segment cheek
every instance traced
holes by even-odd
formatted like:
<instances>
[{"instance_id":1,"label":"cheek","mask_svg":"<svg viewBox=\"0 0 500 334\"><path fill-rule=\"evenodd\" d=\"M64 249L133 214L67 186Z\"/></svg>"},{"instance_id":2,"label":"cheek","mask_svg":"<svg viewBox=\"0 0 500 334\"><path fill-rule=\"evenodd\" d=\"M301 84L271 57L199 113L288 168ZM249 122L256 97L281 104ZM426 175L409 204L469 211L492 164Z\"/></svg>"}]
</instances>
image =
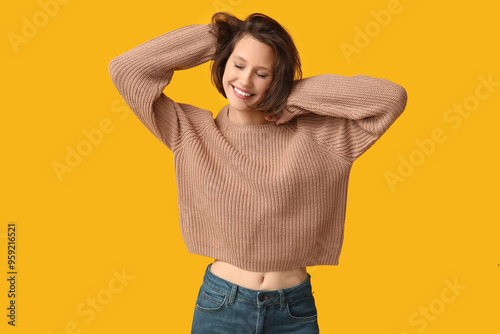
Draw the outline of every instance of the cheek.
<instances>
[{"instance_id":1,"label":"cheek","mask_svg":"<svg viewBox=\"0 0 500 334\"><path fill-rule=\"evenodd\" d=\"M271 81L267 81L267 82L261 84L260 89L262 92L266 93L269 89L271 85Z\"/></svg>"},{"instance_id":2,"label":"cheek","mask_svg":"<svg viewBox=\"0 0 500 334\"><path fill-rule=\"evenodd\" d=\"M222 78L222 86L225 93L227 99L229 97L232 90L232 88L230 84L231 78L231 72L229 71L225 71Z\"/></svg>"},{"instance_id":3,"label":"cheek","mask_svg":"<svg viewBox=\"0 0 500 334\"><path fill-rule=\"evenodd\" d=\"M223 82L227 83L227 82L232 80L234 77L232 70L230 68L226 67L223 76Z\"/></svg>"},{"instance_id":4,"label":"cheek","mask_svg":"<svg viewBox=\"0 0 500 334\"><path fill-rule=\"evenodd\" d=\"M223 87L226 92L228 90L229 82L229 77L226 71L224 75L223 74L222 83Z\"/></svg>"},{"instance_id":5,"label":"cheek","mask_svg":"<svg viewBox=\"0 0 500 334\"><path fill-rule=\"evenodd\" d=\"M227 70L225 70L223 75L222 78L222 84L225 90L228 83L229 74Z\"/></svg>"}]
</instances>

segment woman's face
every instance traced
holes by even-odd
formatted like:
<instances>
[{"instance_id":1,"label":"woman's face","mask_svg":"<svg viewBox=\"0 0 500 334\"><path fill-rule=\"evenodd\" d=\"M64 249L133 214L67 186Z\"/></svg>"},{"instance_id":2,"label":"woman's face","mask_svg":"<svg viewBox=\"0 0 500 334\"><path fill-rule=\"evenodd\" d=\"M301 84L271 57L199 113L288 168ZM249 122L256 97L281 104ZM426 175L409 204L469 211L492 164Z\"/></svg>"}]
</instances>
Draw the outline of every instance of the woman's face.
<instances>
[{"instance_id":1,"label":"woman's face","mask_svg":"<svg viewBox=\"0 0 500 334\"><path fill-rule=\"evenodd\" d=\"M249 35L245 35L237 42L232 53L228 59L223 77L223 85L226 96L232 109L240 111L247 111L251 110L255 107L263 100L268 89L272 81L275 59L275 55L272 47L257 40Z\"/></svg>"}]
</instances>

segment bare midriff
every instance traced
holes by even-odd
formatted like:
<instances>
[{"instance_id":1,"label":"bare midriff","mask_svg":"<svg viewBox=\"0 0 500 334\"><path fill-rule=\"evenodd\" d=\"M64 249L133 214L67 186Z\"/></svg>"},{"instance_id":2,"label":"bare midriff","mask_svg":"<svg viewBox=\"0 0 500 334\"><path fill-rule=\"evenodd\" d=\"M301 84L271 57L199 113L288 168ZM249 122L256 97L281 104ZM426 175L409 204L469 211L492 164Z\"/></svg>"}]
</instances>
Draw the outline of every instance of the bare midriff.
<instances>
[{"instance_id":1,"label":"bare midriff","mask_svg":"<svg viewBox=\"0 0 500 334\"><path fill-rule=\"evenodd\" d=\"M270 271L264 272L248 271L223 261L215 260L210 267L210 271L215 275L225 280L238 285L242 287L254 290L277 290L292 287L305 281L307 277L306 267L280 271Z\"/></svg>"}]
</instances>

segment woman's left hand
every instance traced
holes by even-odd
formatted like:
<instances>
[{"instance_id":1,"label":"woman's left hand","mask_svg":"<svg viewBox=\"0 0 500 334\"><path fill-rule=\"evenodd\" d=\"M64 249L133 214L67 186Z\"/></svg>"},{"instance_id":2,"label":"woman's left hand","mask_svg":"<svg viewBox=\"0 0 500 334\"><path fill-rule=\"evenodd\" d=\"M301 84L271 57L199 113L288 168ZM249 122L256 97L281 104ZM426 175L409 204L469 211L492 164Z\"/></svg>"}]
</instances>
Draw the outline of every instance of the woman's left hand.
<instances>
[{"instance_id":1,"label":"woman's left hand","mask_svg":"<svg viewBox=\"0 0 500 334\"><path fill-rule=\"evenodd\" d=\"M282 110L275 115L265 116L265 118L266 120L272 122L276 122L276 125L280 125L287 122L292 119L295 115L285 109Z\"/></svg>"}]
</instances>

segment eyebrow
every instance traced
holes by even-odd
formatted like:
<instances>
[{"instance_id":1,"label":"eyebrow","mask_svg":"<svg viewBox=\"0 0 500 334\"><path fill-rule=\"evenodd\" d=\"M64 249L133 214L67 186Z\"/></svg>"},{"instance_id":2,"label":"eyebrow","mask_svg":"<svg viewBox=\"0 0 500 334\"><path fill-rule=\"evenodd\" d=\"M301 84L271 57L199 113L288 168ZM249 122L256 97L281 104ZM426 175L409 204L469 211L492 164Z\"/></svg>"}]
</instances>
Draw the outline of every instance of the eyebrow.
<instances>
[{"instance_id":1,"label":"eyebrow","mask_svg":"<svg viewBox=\"0 0 500 334\"><path fill-rule=\"evenodd\" d=\"M246 59L239 55L234 55L233 57L238 59L244 62L246 62ZM266 67L262 66L257 66L256 69L261 69L266 70L272 73L273 71Z\"/></svg>"}]
</instances>

